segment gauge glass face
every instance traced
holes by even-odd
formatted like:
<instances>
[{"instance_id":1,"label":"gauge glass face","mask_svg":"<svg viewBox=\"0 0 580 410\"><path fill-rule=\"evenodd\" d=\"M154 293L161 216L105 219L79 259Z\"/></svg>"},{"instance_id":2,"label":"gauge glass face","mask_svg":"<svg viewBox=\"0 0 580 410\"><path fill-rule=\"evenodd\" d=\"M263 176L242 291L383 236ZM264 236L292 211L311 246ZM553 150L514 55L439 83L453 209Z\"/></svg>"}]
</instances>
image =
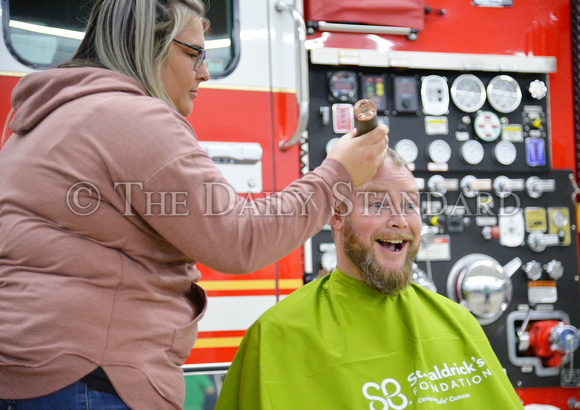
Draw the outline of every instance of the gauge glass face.
<instances>
[{"instance_id":1,"label":"gauge glass face","mask_svg":"<svg viewBox=\"0 0 580 410\"><path fill-rule=\"evenodd\" d=\"M333 98L338 101L356 101L358 98L357 75L355 73L346 71L339 71L334 73L333 73L329 79L329 90Z\"/></svg>"},{"instance_id":2,"label":"gauge glass face","mask_svg":"<svg viewBox=\"0 0 580 410\"><path fill-rule=\"evenodd\" d=\"M484 85L479 78L471 74L462 74L453 81L451 89L451 97L456 106L461 110L465 112L474 112L481 108L485 102L486 96L485 86Z\"/></svg>"},{"instance_id":3,"label":"gauge glass face","mask_svg":"<svg viewBox=\"0 0 580 410\"><path fill-rule=\"evenodd\" d=\"M496 159L500 164L505 165L511 165L515 161L517 156L517 152L516 148L514 144L508 141L501 141L494 147L494 155Z\"/></svg>"},{"instance_id":4,"label":"gauge glass face","mask_svg":"<svg viewBox=\"0 0 580 410\"><path fill-rule=\"evenodd\" d=\"M473 140L469 140L462 145L461 150L461 155L465 162L471 165L477 165L483 160L484 156L484 149L482 145L477 141Z\"/></svg>"},{"instance_id":5,"label":"gauge glass face","mask_svg":"<svg viewBox=\"0 0 580 410\"><path fill-rule=\"evenodd\" d=\"M520 104L522 97L521 89L517 81L510 76L506 75L500 75L493 78L490 82L487 89L488 100L491 106L496 110L502 113L509 113L514 111Z\"/></svg>"},{"instance_id":6,"label":"gauge glass face","mask_svg":"<svg viewBox=\"0 0 580 410\"><path fill-rule=\"evenodd\" d=\"M482 140L486 142L490 142L494 141L501 135L502 129L502 125L500 120L498 116L494 113L490 111L483 111L478 113L474 121L474 129L477 136Z\"/></svg>"},{"instance_id":7,"label":"gauge glass face","mask_svg":"<svg viewBox=\"0 0 580 410\"><path fill-rule=\"evenodd\" d=\"M337 255L335 251L326 251L321 257L321 264L324 269L330 272L334 271L336 269L337 263Z\"/></svg>"},{"instance_id":8,"label":"gauge glass face","mask_svg":"<svg viewBox=\"0 0 580 410\"><path fill-rule=\"evenodd\" d=\"M414 163L417 158L418 154L418 149L415 143L411 140L407 139L400 140L395 146L395 151L403 157L407 163Z\"/></svg>"},{"instance_id":9,"label":"gauge glass face","mask_svg":"<svg viewBox=\"0 0 580 410\"><path fill-rule=\"evenodd\" d=\"M442 140L434 140L429 146L428 150L429 156L432 160L434 162L438 164L442 164L446 163L450 160L451 156L451 149L448 143Z\"/></svg>"},{"instance_id":10,"label":"gauge glass face","mask_svg":"<svg viewBox=\"0 0 580 410\"><path fill-rule=\"evenodd\" d=\"M328 155L335 144L339 139L340 138L332 138L326 145L326 152Z\"/></svg>"}]
</instances>

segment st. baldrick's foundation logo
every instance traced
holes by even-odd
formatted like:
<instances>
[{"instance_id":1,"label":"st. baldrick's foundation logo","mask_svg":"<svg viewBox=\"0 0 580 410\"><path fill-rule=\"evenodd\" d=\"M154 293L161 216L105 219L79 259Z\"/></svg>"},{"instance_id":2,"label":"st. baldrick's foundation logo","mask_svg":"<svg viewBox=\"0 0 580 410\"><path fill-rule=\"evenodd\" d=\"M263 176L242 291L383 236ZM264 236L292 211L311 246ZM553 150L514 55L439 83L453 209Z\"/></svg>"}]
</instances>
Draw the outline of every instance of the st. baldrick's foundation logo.
<instances>
[{"instance_id":1,"label":"st. baldrick's foundation logo","mask_svg":"<svg viewBox=\"0 0 580 410\"><path fill-rule=\"evenodd\" d=\"M397 410L401 410L406 408L408 404L408 399L401 391L401 386L397 381L391 378L386 378L379 384L372 382L367 383L362 387L363 394L367 399L371 400L370 409L379 410L386 410L390 409ZM379 405L379 407L375 407L375 403Z\"/></svg>"}]
</instances>

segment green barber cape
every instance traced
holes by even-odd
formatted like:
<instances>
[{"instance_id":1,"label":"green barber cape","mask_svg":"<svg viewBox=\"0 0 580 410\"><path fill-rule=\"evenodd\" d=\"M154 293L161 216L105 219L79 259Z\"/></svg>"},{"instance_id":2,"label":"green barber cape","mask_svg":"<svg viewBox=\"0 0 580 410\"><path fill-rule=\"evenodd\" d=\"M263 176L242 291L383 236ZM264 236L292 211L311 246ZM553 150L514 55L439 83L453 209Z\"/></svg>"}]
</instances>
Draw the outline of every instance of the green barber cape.
<instances>
[{"instance_id":1,"label":"green barber cape","mask_svg":"<svg viewBox=\"0 0 580 410\"><path fill-rule=\"evenodd\" d=\"M337 270L332 273L297 290L262 315L250 328L243 339L224 382L216 409L368 409L372 410L431 409L443 410L450 409L523 409L522 405L479 324L466 309L444 297L413 284L395 297L387 296Z\"/></svg>"}]
</instances>

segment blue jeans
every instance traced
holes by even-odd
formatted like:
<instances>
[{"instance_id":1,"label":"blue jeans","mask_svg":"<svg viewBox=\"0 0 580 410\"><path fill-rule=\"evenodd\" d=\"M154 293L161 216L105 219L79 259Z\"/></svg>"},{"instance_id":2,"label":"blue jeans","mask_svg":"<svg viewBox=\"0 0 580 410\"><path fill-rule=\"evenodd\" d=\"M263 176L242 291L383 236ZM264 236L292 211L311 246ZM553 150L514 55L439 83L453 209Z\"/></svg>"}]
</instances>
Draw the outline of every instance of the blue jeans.
<instances>
[{"instance_id":1,"label":"blue jeans","mask_svg":"<svg viewBox=\"0 0 580 410\"><path fill-rule=\"evenodd\" d=\"M0 410L99 410L103 409L112 410L126 410L130 408L116 395L99 392L88 388L83 382L79 381L58 391L45 396L31 399L11 400L4 400L0 399Z\"/></svg>"}]
</instances>

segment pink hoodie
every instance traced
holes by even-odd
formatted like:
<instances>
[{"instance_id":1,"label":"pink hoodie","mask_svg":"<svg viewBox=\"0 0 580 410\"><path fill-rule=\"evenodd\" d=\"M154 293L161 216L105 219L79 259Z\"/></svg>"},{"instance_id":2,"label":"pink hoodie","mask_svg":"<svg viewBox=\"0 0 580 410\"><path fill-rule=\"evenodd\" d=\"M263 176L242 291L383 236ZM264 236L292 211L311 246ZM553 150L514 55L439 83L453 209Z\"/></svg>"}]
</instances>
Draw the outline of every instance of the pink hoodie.
<instances>
[{"instance_id":1,"label":"pink hoodie","mask_svg":"<svg viewBox=\"0 0 580 410\"><path fill-rule=\"evenodd\" d=\"M12 134L0 154L0 399L21 399L49 394L74 382L101 365L121 397L131 408L181 408L185 396L181 366L196 340L198 322L206 308L206 294L196 283L201 277L194 264L198 262L223 273L248 273L272 263L304 243L330 219L334 184L352 181L346 169L335 160L326 160L321 166L276 195L281 201L258 200L250 210L243 200L220 185L212 190L213 209L208 209L208 182L227 183L205 151L199 146L190 123L164 103L149 96L140 84L119 73L97 68L65 68L31 74L21 79L12 96L16 113L11 124ZM312 196L306 203L306 215L302 211L302 204L311 192Z\"/></svg>"}]
</instances>

